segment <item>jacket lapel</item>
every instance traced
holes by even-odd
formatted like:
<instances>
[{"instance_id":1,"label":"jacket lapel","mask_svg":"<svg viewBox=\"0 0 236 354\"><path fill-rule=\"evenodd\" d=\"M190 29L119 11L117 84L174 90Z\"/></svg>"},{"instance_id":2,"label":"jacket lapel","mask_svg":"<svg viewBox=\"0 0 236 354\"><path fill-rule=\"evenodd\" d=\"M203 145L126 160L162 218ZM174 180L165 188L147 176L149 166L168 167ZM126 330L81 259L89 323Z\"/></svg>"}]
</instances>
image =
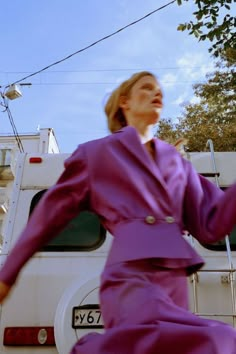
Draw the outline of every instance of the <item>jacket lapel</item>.
<instances>
[{"instance_id":1,"label":"jacket lapel","mask_svg":"<svg viewBox=\"0 0 236 354\"><path fill-rule=\"evenodd\" d=\"M151 173L163 188L167 191L167 186L165 181L162 175L162 171L160 170L159 165L160 159L163 152L162 151L163 148L161 143L158 139L154 139L155 153L155 162L151 157L145 147L141 142L137 132L135 128L128 126L118 131L113 134L119 134L118 138L120 142L126 149L128 154L132 154L133 158L146 169L148 173Z\"/></svg>"},{"instance_id":2,"label":"jacket lapel","mask_svg":"<svg viewBox=\"0 0 236 354\"><path fill-rule=\"evenodd\" d=\"M182 171L179 165L179 160L177 156L179 155L174 147L161 140L157 139L155 139L156 151L156 163L157 165L163 180L168 190L169 191L172 187L175 180L180 178L181 171Z\"/></svg>"}]
</instances>

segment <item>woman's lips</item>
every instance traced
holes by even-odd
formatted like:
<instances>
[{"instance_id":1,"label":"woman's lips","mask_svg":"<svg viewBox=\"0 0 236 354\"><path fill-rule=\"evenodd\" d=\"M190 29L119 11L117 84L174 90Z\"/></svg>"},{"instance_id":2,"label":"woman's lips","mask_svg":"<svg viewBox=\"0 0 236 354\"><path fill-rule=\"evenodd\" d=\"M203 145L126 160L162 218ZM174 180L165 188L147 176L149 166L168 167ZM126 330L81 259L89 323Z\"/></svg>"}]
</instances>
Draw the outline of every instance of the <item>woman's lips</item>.
<instances>
[{"instance_id":1,"label":"woman's lips","mask_svg":"<svg viewBox=\"0 0 236 354\"><path fill-rule=\"evenodd\" d=\"M160 108L163 106L162 102L156 99L154 99L151 103L157 107Z\"/></svg>"}]
</instances>

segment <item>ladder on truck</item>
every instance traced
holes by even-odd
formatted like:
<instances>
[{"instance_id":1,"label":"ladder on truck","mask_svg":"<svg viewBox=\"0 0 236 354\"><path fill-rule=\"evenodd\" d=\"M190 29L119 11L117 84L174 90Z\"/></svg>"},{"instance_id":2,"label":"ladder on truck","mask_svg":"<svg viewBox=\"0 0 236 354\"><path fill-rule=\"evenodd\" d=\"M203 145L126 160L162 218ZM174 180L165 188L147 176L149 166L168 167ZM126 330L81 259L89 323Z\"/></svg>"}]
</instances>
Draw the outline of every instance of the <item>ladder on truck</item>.
<instances>
[{"instance_id":1,"label":"ladder on truck","mask_svg":"<svg viewBox=\"0 0 236 354\"><path fill-rule=\"evenodd\" d=\"M198 271L191 276L191 280L193 289L193 312L197 315L210 318L225 317L231 317L232 319L233 326L236 327L236 306L235 301L236 297L235 290L235 274L236 270L233 265L231 248L228 234L225 237L226 250L228 262L228 269L210 269L204 268ZM228 274L226 283L229 283L230 288L231 308L231 313L207 313L199 311L198 289L199 275L204 272ZM220 189L219 180L220 175L217 169L215 158L214 146L212 141L210 138L207 142L206 146L210 151L210 157L212 168L212 172L206 173L200 173L205 177L212 177L215 179L215 183ZM194 238L190 235L192 244L194 247Z\"/></svg>"}]
</instances>

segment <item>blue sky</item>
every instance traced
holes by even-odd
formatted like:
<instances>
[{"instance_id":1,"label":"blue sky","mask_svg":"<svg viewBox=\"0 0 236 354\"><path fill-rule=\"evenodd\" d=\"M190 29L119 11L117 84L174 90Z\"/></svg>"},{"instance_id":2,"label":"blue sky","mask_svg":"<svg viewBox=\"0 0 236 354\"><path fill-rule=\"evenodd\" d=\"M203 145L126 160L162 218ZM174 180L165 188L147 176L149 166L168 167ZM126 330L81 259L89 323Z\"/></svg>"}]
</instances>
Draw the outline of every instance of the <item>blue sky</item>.
<instances>
[{"instance_id":1,"label":"blue sky","mask_svg":"<svg viewBox=\"0 0 236 354\"><path fill-rule=\"evenodd\" d=\"M195 8L191 0L180 7L173 4L114 36L48 70L36 75L25 81L32 83L32 87L21 87L23 97L9 102L10 107L18 132L35 132L38 126L43 128L50 127L54 128L61 152L71 152L82 142L104 136L108 133L103 107L106 97L118 84L136 71L151 70L159 79L164 92L164 109L161 117L177 118L182 109L181 103L194 100L192 85L197 82L204 82L206 74L214 69L214 61L208 52L209 42L199 42L187 33L177 31L178 24L190 20ZM71 54L169 2L168 0L88 0L84 1L76 0L22 0L20 1L1 2L1 12L0 16L1 26L0 86L7 85ZM12 132L7 114L0 111L0 133Z\"/></svg>"}]
</instances>

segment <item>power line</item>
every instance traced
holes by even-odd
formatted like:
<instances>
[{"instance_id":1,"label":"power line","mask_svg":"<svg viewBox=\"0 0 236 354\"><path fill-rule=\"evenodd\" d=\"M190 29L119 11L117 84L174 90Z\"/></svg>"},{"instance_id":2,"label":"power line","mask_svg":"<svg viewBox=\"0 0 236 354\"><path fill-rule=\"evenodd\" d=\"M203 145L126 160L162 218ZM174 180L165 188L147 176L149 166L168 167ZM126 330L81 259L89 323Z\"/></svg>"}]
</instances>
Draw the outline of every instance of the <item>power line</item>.
<instances>
[{"instance_id":1,"label":"power line","mask_svg":"<svg viewBox=\"0 0 236 354\"><path fill-rule=\"evenodd\" d=\"M114 85L118 83L116 82L44 82L46 83L41 82L39 83L35 83L32 85L37 86L55 86L72 85ZM198 81L176 81L178 82L172 81L161 81L161 84L172 84L176 85L195 84L200 82Z\"/></svg>"},{"instance_id":2,"label":"power line","mask_svg":"<svg viewBox=\"0 0 236 354\"><path fill-rule=\"evenodd\" d=\"M13 133L15 138L20 152L24 152L23 144L22 143L16 127L14 121L14 120L9 107L7 101L2 93L1 95L3 102L3 106L8 115L9 120L12 127Z\"/></svg>"},{"instance_id":3,"label":"power line","mask_svg":"<svg viewBox=\"0 0 236 354\"><path fill-rule=\"evenodd\" d=\"M57 65L67 60L73 56L86 50L107 39L115 35L129 27L133 26L134 25L148 17L161 10L176 2L176 0L173 0L168 3L152 11L140 18L117 30L114 32L102 38L83 48L69 55L64 58L53 63L33 73L22 78L23 79L18 80L13 83L14 84L18 83L22 81L38 74L48 69L53 66Z\"/></svg>"},{"instance_id":4,"label":"power line","mask_svg":"<svg viewBox=\"0 0 236 354\"><path fill-rule=\"evenodd\" d=\"M154 70L165 70L194 69L200 69L203 67L201 66L194 66L182 65L184 66L180 66L160 67L148 67L148 66L137 68L128 68L100 69L91 69L71 70L57 70L47 71L47 74L54 73L76 73L97 72L114 72L131 71L135 71L147 69ZM9 71L3 72L5 71L0 71L0 74L6 74L4 75L13 74L32 74L32 72L24 71ZM212 66L205 66L205 68L210 68L211 70Z\"/></svg>"},{"instance_id":5,"label":"power line","mask_svg":"<svg viewBox=\"0 0 236 354\"><path fill-rule=\"evenodd\" d=\"M119 83L115 82L104 82L100 81L94 82L45 82L39 81L41 82L37 82L33 83L33 86L63 86L82 85L116 85ZM171 81L161 80L161 84L163 85L167 84L168 85L191 85L198 84L200 79L198 80L191 80L193 81L188 80L184 81L186 80L179 81L181 80L174 81ZM207 81L203 82L201 79L201 84L207 84ZM211 85L216 85L213 83L208 83L209 87Z\"/></svg>"}]
</instances>

